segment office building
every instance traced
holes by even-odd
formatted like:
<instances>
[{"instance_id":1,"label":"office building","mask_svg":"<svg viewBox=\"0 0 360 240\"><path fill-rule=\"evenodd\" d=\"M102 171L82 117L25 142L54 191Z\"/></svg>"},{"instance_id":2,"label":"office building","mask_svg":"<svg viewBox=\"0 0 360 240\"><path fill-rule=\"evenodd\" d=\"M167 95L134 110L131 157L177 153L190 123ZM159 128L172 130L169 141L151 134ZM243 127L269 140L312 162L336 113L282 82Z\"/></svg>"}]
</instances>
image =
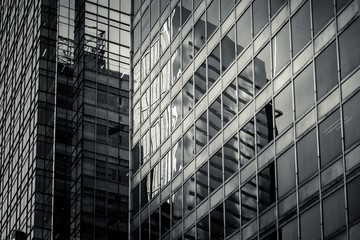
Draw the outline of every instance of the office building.
<instances>
[{"instance_id":1,"label":"office building","mask_svg":"<svg viewBox=\"0 0 360 240\"><path fill-rule=\"evenodd\" d=\"M130 41L130 1L93 1L46 0L44 1L2 1L0 6L1 26L0 135L0 239L110 239L121 237L126 238L128 229L128 162L129 99Z\"/></svg>"},{"instance_id":2,"label":"office building","mask_svg":"<svg viewBox=\"0 0 360 240\"><path fill-rule=\"evenodd\" d=\"M133 0L131 64L132 72L131 78L130 179L129 238L137 239L360 239L360 206L358 190L360 186L360 112L357 107L360 102L360 2L356 0L332 0L328 1L306 0L157 0L147 1Z\"/></svg>"}]
</instances>

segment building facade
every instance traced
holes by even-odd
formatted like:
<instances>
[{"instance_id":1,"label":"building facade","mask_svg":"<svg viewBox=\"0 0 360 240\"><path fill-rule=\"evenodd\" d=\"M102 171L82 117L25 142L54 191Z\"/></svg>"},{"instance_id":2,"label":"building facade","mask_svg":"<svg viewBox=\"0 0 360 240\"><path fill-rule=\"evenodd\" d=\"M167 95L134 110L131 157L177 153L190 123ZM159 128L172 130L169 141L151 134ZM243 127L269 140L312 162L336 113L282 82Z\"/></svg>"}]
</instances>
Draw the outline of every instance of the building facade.
<instances>
[{"instance_id":1,"label":"building facade","mask_svg":"<svg viewBox=\"0 0 360 240\"><path fill-rule=\"evenodd\" d=\"M127 1L70 1L62 0L54 1L1 1L1 30L0 133L0 223L1 239L112 239L116 237L127 238L128 224L128 175L129 156L128 149L129 113L130 31L130 15L131 3Z\"/></svg>"},{"instance_id":2,"label":"building facade","mask_svg":"<svg viewBox=\"0 0 360 240\"><path fill-rule=\"evenodd\" d=\"M134 0L133 5L132 28L131 128L129 234L130 239L347 239L358 239L360 235L360 206L358 190L360 186L360 113L356 107L360 102L360 2L356 0L331 0L327 1L305 0L198 0L148 1Z\"/></svg>"}]
</instances>

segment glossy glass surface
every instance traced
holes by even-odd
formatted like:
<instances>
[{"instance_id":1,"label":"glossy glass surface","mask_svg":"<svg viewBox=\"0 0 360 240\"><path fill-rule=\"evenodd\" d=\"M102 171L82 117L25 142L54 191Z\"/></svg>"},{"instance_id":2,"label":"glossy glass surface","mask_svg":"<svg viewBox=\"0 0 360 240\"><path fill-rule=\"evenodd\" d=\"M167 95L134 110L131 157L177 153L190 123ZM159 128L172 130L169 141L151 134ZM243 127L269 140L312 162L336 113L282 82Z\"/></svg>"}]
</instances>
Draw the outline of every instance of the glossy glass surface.
<instances>
[{"instance_id":1,"label":"glossy glass surface","mask_svg":"<svg viewBox=\"0 0 360 240\"><path fill-rule=\"evenodd\" d=\"M270 81L271 75L270 53L270 45L268 44L256 57L254 60L255 83L255 91L256 93L265 86L268 81Z\"/></svg>"},{"instance_id":2,"label":"glossy glass surface","mask_svg":"<svg viewBox=\"0 0 360 240\"><path fill-rule=\"evenodd\" d=\"M184 155L183 153L184 160L184 165L186 165L189 161L193 159L195 151L194 143L194 138L195 140L194 133L194 126L191 126L184 135L183 138L184 149L183 147Z\"/></svg>"},{"instance_id":3,"label":"glossy glass surface","mask_svg":"<svg viewBox=\"0 0 360 240\"><path fill-rule=\"evenodd\" d=\"M310 41L311 37L310 15L309 2L306 2L301 8L301 9L296 12L294 16L291 20L292 36L292 55L294 56Z\"/></svg>"},{"instance_id":4,"label":"glossy glass surface","mask_svg":"<svg viewBox=\"0 0 360 240\"><path fill-rule=\"evenodd\" d=\"M288 1L284 0L270 0L271 13L271 17L274 16L275 13L277 13L277 11Z\"/></svg>"},{"instance_id":5,"label":"glossy glass surface","mask_svg":"<svg viewBox=\"0 0 360 240\"><path fill-rule=\"evenodd\" d=\"M222 149L221 149L214 154L209 160L209 167L210 187L210 193L212 192L222 184L223 180L223 176L222 172L223 170L222 157Z\"/></svg>"},{"instance_id":6,"label":"glossy glass surface","mask_svg":"<svg viewBox=\"0 0 360 240\"><path fill-rule=\"evenodd\" d=\"M194 87L192 78L190 78L184 86L182 92L182 102L183 116L186 116L193 107L194 103Z\"/></svg>"},{"instance_id":7,"label":"glossy glass surface","mask_svg":"<svg viewBox=\"0 0 360 240\"><path fill-rule=\"evenodd\" d=\"M176 176L182 169L183 168L182 157L183 150L182 147L182 141L180 140L173 146L172 151L172 176Z\"/></svg>"},{"instance_id":8,"label":"glossy glass surface","mask_svg":"<svg viewBox=\"0 0 360 240\"><path fill-rule=\"evenodd\" d=\"M182 24L186 23L185 22L189 17L192 11L192 0L182 0L181 3L182 9L181 7L182 20Z\"/></svg>"},{"instance_id":9,"label":"glossy glass surface","mask_svg":"<svg viewBox=\"0 0 360 240\"><path fill-rule=\"evenodd\" d=\"M192 31L190 31L183 41L182 46L182 69L185 69L191 61L193 58L193 46L192 35Z\"/></svg>"},{"instance_id":10,"label":"glossy glass surface","mask_svg":"<svg viewBox=\"0 0 360 240\"><path fill-rule=\"evenodd\" d=\"M215 81L219 78L221 72L220 65L220 45L221 44L217 45L208 57L207 59L208 59L207 63L208 65L207 69L208 73L208 85L209 89Z\"/></svg>"},{"instance_id":11,"label":"glossy glass surface","mask_svg":"<svg viewBox=\"0 0 360 240\"><path fill-rule=\"evenodd\" d=\"M248 162L254 157L255 153L255 138L254 121L252 120L246 124L240 131L239 135L240 135L239 139L240 149L240 166L242 166Z\"/></svg>"},{"instance_id":12,"label":"glossy glass surface","mask_svg":"<svg viewBox=\"0 0 360 240\"><path fill-rule=\"evenodd\" d=\"M275 36L272 40L272 52L273 72L273 76L275 76L286 64L290 62L290 50L289 31L289 27L287 23Z\"/></svg>"},{"instance_id":13,"label":"glossy glass surface","mask_svg":"<svg viewBox=\"0 0 360 240\"><path fill-rule=\"evenodd\" d=\"M225 181L234 173L235 173L238 168L238 164L239 160L238 155L238 151L239 145L238 138L237 134L233 137L225 144L223 149L224 153L224 181Z\"/></svg>"},{"instance_id":14,"label":"glossy glass surface","mask_svg":"<svg viewBox=\"0 0 360 240\"><path fill-rule=\"evenodd\" d=\"M311 208L304 213L300 215L300 223L301 233L302 239L312 239L316 240L321 239L320 213L320 211L319 204L317 204Z\"/></svg>"},{"instance_id":15,"label":"glossy glass surface","mask_svg":"<svg viewBox=\"0 0 360 240\"><path fill-rule=\"evenodd\" d=\"M143 42L149 33L150 31L150 8L147 8L143 14L142 16L141 23L141 41Z\"/></svg>"},{"instance_id":16,"label":"glossy glass surface","mask_svg":"<svg viewBox=\"0 0 360 240\"><path fill-rule=\"evenodd\" d=\"M208 165L206 162L196 173L196 204L199 204L202 200L208 196Z\"/></svg>"},{"instance_id":17,"label":"glossy glass surface","mask_svg":"<svg viewBox=\"0 0 360 240\"><path fill-rule=\"evenodd\" d=\"M151 28L153 27L157 20L159 16L159 0L154 0L152 1L151 2L151 10L150 15L151 17L150 22Z\"/></svg>"},{"instance_id":18,"label":"glossy glass surface","mask_svg":"<svg viewBox=\"0 0 360 240\"><path fill-rule=\"evenodd\" d=\"M259 191L258 196L259 200L259 211L260 213L268 207L275 203L276 194L275 187L275 169L274 162L272 162L260 172L259 171L258 180L258 187Z\"/></svg>"},{"instance_id":19,"label":"glossy glass surface","mask_svg":"<svg viewBox=\"0 0 360 240\"><path fill-rule=\"evenodd\" d=\"M151 98L150 104L151 106L151 110L153 110L158 104L160 100L160 82L159 77L156 77L152 83L151 84L151 88L150 86L151 92L150 96Z\"/></svg>"},{"instance_id":20,"label":"glossy glass surface","mask_svg":"<svg viewBox=\"0 0 360 240\"><path fill-rule=\"evenodd\" d=\"M230 121L231 118L237 113L237 109L236 92L237 94L236 87L236 80L234 80L225 90L222 95L223 105L223 118L224 124L225 124Z\"/></svg>"},{"instance_id":21,"label":"glossy glass surface","mask_svg":"<svg viewBox=\"0 0 360 240\"><path fill-rule=\"evenodd\" d=\"M251 62L238 76L238 101L239 111L251 100L254 94L253 93L253 70Z\"/></svg>"},{"instance_id":22,"label":"glossy glass surface","mask_svg":"<svg viewBox=\"0 0 360 240\"><path fill-rule=\"evenodd\" d=\"M209 38L218 26L219 24L219 13L220 15L219 8L219 0L213 0L207 10L207 37Z\"/></svg>"},{"instance_id":23,"label":"glossy glass surface","mask_svg":"<svg viewBox=\"0 0 360 240\"><path fill-rule=\"evenodd\" d=\"M256 180L257 179L253 178L241 188L241 220L242 224L244 224L248 222L255 217L256 217L257 213L257 195Z\"/></svg>"},{"instance_id":24,"label":"glossy glass surface","mask_svg":"<svg viewBox=\"0 0 360 240\"><path fill-rule=\"evenodd\" d=\"M206 83L206 62L203 62L201 65L194 74L195 88L195 103L197 103L207 90Z\"/></svg>"},{"instance_id":25,"label":"glossy glass surface","mask_svg":"<svg viewBox=\"0 0 360 240\"><path fill-rule=\"evenodd\" d=\"M316 133L316 129L313 129L313 130L301 139L297 144L297 156L298 168L299 182L301 183L308 178L313 175L317 172L318 165L317 156L317 148Z\"/></svg>"},{"instance_id":26,"label":"glossy glass surface","mask_svg":"<svg viewBox=\"0 0 360 240\"><path fill-rule=\"evenodd\" d=\"M170 228L170 200L168 199L163 203L162 203L160 208L161 214L161 225L160 223L161 229L161 233L162 235L167 232Z\"/></svg>"},{"instance_id":27,"label":"glossy glass surface","mask_svg":"<svg viewBox=\"0 0 360 240\"><path fill-rule=\"evenodd\" d=\"M208 114L209 114L208 118L209 124L209 141L218 133L222 126L221 122L221 99L219 96L210 106L208 110Z\"/></svg>"},{"instance_id":28,"label":"glossy glass surface","mask_svg":"<svg viewBox=\"0 0 360 240\"><path fill-rule=\"evenodd\" d=\"M265 147L269 142L273 140L274 137L273 132L273 126L272 109L272 105L270 101L263 109L262 107L261 111L256 115L256 120L257 128L256 126L257 142L257 147L258 151L259 151Z\"/></svg>"},{"instance_id":29,"label":"glossy glass surface","mask_svg":"<svg viewBox=\"0 0 360 240\"><path fill-rule=\"evenodd\" d=\"M233 27L226 35L221 41L221 46L222 66L222 71L225 71L235 59L235 53L236 49L235 48L235 28Z\"/></svg>"},{"instance_id":30,"label":"glossy glass surface","mask_svg":"<svg viewBox=\"0 0 360 240\"><path fill-rule=\"evenodd\" d=\"M209 217L208 215L205 217L197 223L197 239L209 239Z\"/></svg>"},{"instance_id":31,"label":"glossy glass surface","mask_svg":"<svg viewBox=\"0 0 360 240\"><path fill-rule=\"evenodd\" d=\"M182 115L181 100L182 95L180 92L173 100L171 104L171 128L174 129L180 123L182 119Z\"/></svg>"},{"instance_id":32,"label":"glossy glass surface","mask_svg":"<svg viewBox=\"0 0 360 240\"><path fill-rule=\"evenodd\" d=\"M297 118L300 116L307 110L312 106L314 105L314 85L312 64L310 64L306 69L301 72L294 80L295 107L296 117Z\"/></svg>"},{"instance_id":33,"label":"glossy glass surface","mask_svg":"<svg viewBox=\"0 0 360 240\"><path fill-rule=\"evenodd\" d=\"M316 35L334 16L334 4L332 0L320 0L318 1L312 1L313 22L314 30L314 35Z\"/></svg>"},{"instance_id":34,"label":"glossy glass surface","mask_svg":"<svg viewBox=\"0 0 360 240\"><path fill-rule=\"evenodd\" d=\"M223 208L223 204L218 205L215 209L211 211L210 216L210 230L211 228L210 237L212 239L223 239L224 235L224 230L223 225L224 219L223 215L224 211Z\"/></svg>"},{"instance_id":35,"label":"glossy glass surface","mask_svg":"<svg viewBox=\"0 0 360 240\"><path fill-rule=\"evenodd\" d=\"M159 208L157 208L150 216L150 229L151 239L156 239L160 237L160 222L159 218L160 218Z\"/></svg>"},{"instance_id":36,"label":"glossy glass surface","mask_svg":"<svg viewBox=\"0 0 360 240\"><path fill-rule=\"evenodd\" d=\"M184 216L188 213L193 209L195 208L195 181L194 174L192 177L187 180L184 184L184 196L186 196L186 198L184 198Z\"/></svg>"},{"instance_id":37,"label":"glossy glass surface","mask_svg":"<svg viewBox=\"0 0 360 240\"><path fill-rule=\"evenodd\" d=\"M277 177L278 185L278 195L280 199L283 196L295 187L295 163L294 148L292 147L288 150L282 155L277 159L277 167L278 179Z\"/></svg>"},{"instance_id":38,"label":"glossy glass surface","mask_svg":"<svg viewBox=\"0 0 360 240\"><path fill-rule=\"evenodd\" d=\"M268 1L266 0L255 0L253 3L253 8L252 6L253 12L253 26L254 36L256 36L258 32L262 29L269 20L268 9Z\"/></svg>"},{"instance_id":39,"label":"glossy glass surface","mask_svg":"<svg viewBox=\"0 0 360 240\"><path fill-rule=\"evenodd\" d=\"M239 195L239 191L235 191L226 201L225 199L225 232L226 236L230 235L237 230L240 226L240 208Z\"/></svg>"},{"instance_id":40,"label":"glossy glass surface","mask_svg":"<svg viewBox=\"0 0 360 240\"><path fill-rule=\"evenodd\" d=\"M195 125L195 144L196 142L195 152L198 153L207 143L207 112L206 112L202 114L196 122Z\"/></svg>"},{"instance_id":41,"label":"glossy glass surface","mask_svg":"<svg viewBox=\"0 0 360 240\"><path fill-rule=\"evenodd\" d=\"M353 145L354 144L359 142L360 138L360 127L359 129L360 115L359 107L360 99L360 94L357 94L344 104L343 111L344 124L345 138L345 147L346 149Z\"/></svg>"},{"instance_id":42,"label":"glossy glass surface","mask_svg":"<svg viewBox=\"0 0 360 240\"><path fill-rule=\"evenodd\" d=\"M289 84L286 88L281 91L275 98L275 107L274 105L275 111L275 135L279 134L289 126L293 121L292 99L292 93L291 84Z\"/></svg>"},{"instance_id":43,"label":"glossy glass surface","mask_svg":"<svg viewBox=\"0 0 360 240\"><path fill-rule=\"evenodd\" d=\"M236 23L237 33L237 52L239 55L250 42L251 40L251 20L250 9L249 7Z\"/></svg>"},{"instance_id":44,"label":"glossy glass surface","mask_svg":"<svg viewBox=\"0 0 360 240\"><path fill-rule=\"evenodd\" d=\"M181 26L180 17L180 11L181 7L179 2L178 4L172 11L170 16L171 18L171 39L175 39L174 38L177 34L179 31Z\"/></svg>"},{"instance_id":45,"label":"glossy glass surface","mask_svg":"<svg viewBox=\"0 0 360 240\"><path fill-rule=\"evenodd\" d=\"M355 179L348 183L347 187L348 197L348 205L349 211L348 209L349 215L349 222L353 222L358 219L360 218L360 203L359 199L360 195L359 190L360 182L360 178L359 176L355 178Z\"/></svg>"},{"instance_id":46,"label":"glossy glass surface","mask_svg":"<svg viewBox=\"0 0 360 240\"><path fill-rule=\"evenodd\" d=\"M345 189L341 188L328 197L323 200L323 206L324 228L324 236L327 237L345 225L345 217L346 219L345 210L344 194L344 190Z\"/></svg>"},{"instance_id":47,"label":"glossy glass surface","mask_svg":"<svg viewBox=\"0 0 360 240\"><path fill-rule=\"evenodd\" d=\"M196 23L195 22L194 29L194 56L200 50L206 41L205 28L205 15L204 13Z\"/></svg>"},{"instance_id":48,"label":"glossy glass surface","mask_svg":"<svg viewBox=\"0 0 360 240\"><path fill-rule=\"evenodd\" d=\"M174 194L173 194L171 198L172 204L172 223L173 225L177 223L182 217L182 196L183 196L182 192L182 188L180 186L180 188L176 190Z\"/></svg>"}]
</instances>

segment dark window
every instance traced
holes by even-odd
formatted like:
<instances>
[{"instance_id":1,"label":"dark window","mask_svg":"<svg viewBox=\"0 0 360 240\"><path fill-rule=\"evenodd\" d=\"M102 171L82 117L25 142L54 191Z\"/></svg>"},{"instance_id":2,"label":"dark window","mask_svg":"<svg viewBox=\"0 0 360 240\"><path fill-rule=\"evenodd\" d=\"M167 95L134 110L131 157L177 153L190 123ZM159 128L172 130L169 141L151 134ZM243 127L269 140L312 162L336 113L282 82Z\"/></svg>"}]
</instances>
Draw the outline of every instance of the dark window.
<instances>
[{"instance_id":1,"label":"dark window","mask_svg":"<svg viewBox=\"0 0 360 240\"><path fill-rule=\"evenodd\" d=\"M184 135L183 138L183 150L184 166L193 159L194 155L194 139L195 141L194 134L194 128L195 127L191 126Z\"/></svg>"},{"instance_id":2,"label":"dark window","mask_svg":"<svg viewBox=\"0 0 360 240\"><path fill-rule=\"evenodd\" d=\"M253 16L254 36L256 36L259 31L265 26L268 21L268 4L267 0L255 0L253 3Z\"/></svg>"},{"instance_id":3,"label":"dark window","mask_svg":"<svg viewBox=\"0 0 360 240\"><path fill-rule=\"evenodd\" d=\"M221 41L221 45L222 65L222 71L225 71L235 59L235 50L236 52L235 45L235 28L233 27L226 35Z\"/></svg>"},{"instance_id":4,"label":"dark window","mask_svg":"<svg viewBox=\"0 0 360 240\"><path fill-rule=\"evenodd\" d=\"M194 74L195 86L195 103L199 101L202 96L204 95L207 90L206 85L206 61L204 61Z\"/></svg>"},{"instance_id":5,"label":"dark window","mask_svg":"<svg viewBox=\"0 0 360 240\"><path fill-rule=\"evenodd\" d=\"M208 66L207 70L208 70L208 85L209 89L216 80L217 80L220 75L220 43L212 52L208 57L208 63L207 61Z\"/></svg>"},{"instance_id":6,"label":"dark window","mask_svg":"<svg viewBox=\"0 0 360 240\"><path fill-rule=\"evenodd\" d=\"M241 214L242 224L244 224L248 222L255 217L256 217L257 213L257 193L256 182L255 178L253 178L241 188Z\"/></svg>"},{"instance_id":7,"label":"dark window","mask_svg":"<svg viewBox=\"0 0 360 240\"><path fill-rule=\"evenodd\" d=\"M149 218L148 218L143 222L141 224L141 228L140 226L141 234L141 239L150 239L149 232Z\"/></svg>"},{"instance_id":8,"label":"dark window","mask_svg":"<svg viewBox=\"0 0 360 240\"><path fill-rule=\"evenodd\" d=\"M240 166L242 166L248 162L254 157L255 153L255 140L254 125L254 121L252 120L246 124L240 131L240 138L239 136L240 142Z\"/></svg>"},{"instance_id":9,"label":"dark window","mask_svg":"<svg viewBox=\"0 0 360 240\"><path fill-rule=\"evenodd\" d=\"M334 17L334 5L333 0L321 0L319 1L312 1L313 20L314 30L314 35L315 35L324 27L326 23L328 23L330 19Z\"/></svg>"},{"instance_id":10,"label":"dark window","mask_svg":"<svg viewBox=\"0 0 360 240\"><path fill-rule=\"evenodd\" d=\"M182 104L183 112L183 116L185 116L192 110L194 103L194 93L193 80L191 77L184 86L182 92L182 96L183 106Z\"/></svg>"},{"instance_id":11,"label":"dark window","mask_svg":"<svg viewBox=\"0 0 360 240\"><path fill-rule=\"evenodd\" d=\"M230 235L238 229L240 228L240 208L239 195L239 191L237 191L231 195L225 202L225 226L226 236Z\"/></svg>"},{"instance_id":12,"label":"dark window","mask_svg":"<svg viewBox=\"0 0 360 240\"><path fill-rule=\"evenodd\" d=\"M236 80L234 80L225 90L222 95L223 97L223 116L224 124L225 124L230 121L233 117L238 111L237 110L236 91Z\"/></svg>"},{"instance_id":13,"label":"dark window","mask_svg":"<svg viewBox=\"0 0 360 240\"><path fill-rule=\"evenodd\" d=\"M218 133L221 128L221 97L219 96L210 106L208 111L209 115L208 117L209 123L209 140L210 140Z\"/></svg>"},{"instance_id":14,"label":"dark window","mask_svg":"<svg viewBox=\"0 0 360 240\"><path fill-rule=\"evenodd\" d=\"M172 221L173 225L177 223L182 217L182 200L183 196L182 192L182 188L180 187L172 196L172 200L171 198L172 204Z\"/></svg>"},{"instance_id":15,"label":"dark window","mask_svg":"<svg viewBox=\"0 0 360 240\"><path fill-rule=\"evenodd\" d=\"M150 184L149 179L150 181L149 175L146 175L141 181L141 208L145 206L149 201L150 197L150 189L147 187L151 185Z\"/></svg>"},{"instance_id":16,"label":"dark window","mask_svg":"<svg viewBox=\"0 0 360 240\"><path fill-rule=\"evenodd\" d=\"M295 189L295 164L294 153L294 149L292 146L291 148L278 158L277 161L278 193L279 198L280 198L287 193L292 190Z\"/></svg>"},{"instance_id":17,"label":"dark window","mask_svg":"<svg viewBox=\"0 0 360 240\"><path fill-rule=\"evenodd\" d=\"M242 110L245 105L252 99L253 95L253 79L252 72L253 74L252 66L251 62L238 76L238 98L239 110Z\"/></svg>"},{"instance_id":18,"label":"dark window","mask_svg":"<svg viewBox=\"0 0 360 240\"><path fill-rule=\"evenodd\" d=\"M182 13L181 11L182 15L182 24L186 23L185 22L189 17L192 11L192 0L183 0L181 1L182 7Z\"/></svg>"},{"instance_id":19,"label":"dark window","mask_svg":"<svg viewBox=\"0 0 360 240\"><path fill-rule=\"evenodd\" d=\"M317 204L310 209L300 215L301 240L302 239L312 239L316 240L321 239L320 233L321 235L320 216L320 211L319 204Z\"/></svg>"},{"instance_id":20,"label":"dark window","mask_svg":"<svg viewBox=\"0 0 360 240\"><path fill-rule=\"evenodd\" d=\"M274 162L272 162L260 172L258 176L259 201L259 211L260 213L265 209L274 203L275 203L275 195L276 197L275 188L275 171Z\"/></svg>"},{"instance_id":21,"label":"dark window","mask_svg":"<svg viewBox=\"0 0 360 240\"><path fill-rule=\"evenodd\" d=\"M207 215L201 220L197 223L197 239L209 239L209 216Z\"/></svg>"},{"instance_id":22,"label":"dark window","mask_svg":"<svg viewBox=\"0 0 360 240\"><path fill-rule=\"evenodd\" d=\"M317 172L318 165L317 158L317 148L316 133L316 129L313 129L313 130L300 140L297 144L297 153L298 169L299 181L300 183L308 178L313 175Z\"/></svg>"},{"instance_id":23,"label":"dark window","mask_svg":"<svg viewBox=\"0 0 360 240\"><path fill-rule=\"evenodd\" d=\"M344 200L345 198L344 194L344 190L345 189L341 188L331 195L323 200L323 207L324 229L324 235L325 239L327 237L341 228L345 225L345 204Z\"/></svg>"},{"instance_id":24,"label":"dark window","mask_svg":"<svg viewBox=\"0 0 360 240\"><path fill-rule=\"evenodd\" d=\"M329 46L317 57L315 61L316 73L317 95L317 99L321 99L326 93L336 85L338 84L337 65L336 50L336 46L335 41Z\"/></svg>"},{"instance_id":25,"label":"dark window","mask_svg":"<svg viewBox=\"0 0 360 240\"><path fill-rule=\"evenodd\" d=\"M297 221L296 217L295 219L288 223L284 226L283 226L279 232L279 240L297 239L298 237Z\"/></svg>"},{"instance_id":26,"label":"dark window","mask_svg":"<svg viewBox=\"0 0 360 240\"><path fill-rule=\"evenodd\" d=\"M185 69L191 61L193 58L193 50L192 31L190 31L183 41L182 46L182 68Z\"/></svg>"},{"instance_id":27,"label":"dark window","mask_svg":"<svg viewBox=\"0 0 360 240\"><path fill-rule=\"evenodd\" d=\"M210 5L207 10L207 37L209 38L218 26L219 24L219 0L214 0Z\"/></svg>"},{"instance_id":28,"label":"dark window","mask_svg":"<svg viewBox=\"0 0 360 240\"><path fill-rule=\"evenodd\" d=\"M271 102L267 104L266 105L266 106L260 110L260 111L256 116L256 120L257 126L256 130L257 138L257 145L258 151L259 151L265 147L269 142L273 140L273 129L272 106Z\"/></svg>"},{"instance_id":29,"label":"dark window","mask_svg":"<svg viewBox=\"0 0 360 240\"><path fill-rule=\"evenodd\" d=\"M359 109L360 97L360 93L357 93L357 94L344 104L343 110L344 120L345 142L345 147L346 149L356 143L360 140L360 129L359 125L360 121L360 113Z\"/></svg>"},{"instance_id":30,"label":"dark window","mask_svg":"<svg viewBox=\"0 0 360 240\"><path fill-rule=\"evenodd\" d=\"M181 24L180 19L180 4L179 4L172 10L171 17L171 27L170 31L171 33L171 37L172 39L176 36L180 29Z\"/></svg>"},{"instance_id":31,"label":"dark window","mask_svg":"<svg viewBox=\"0 0 360 240\"><path fill-rule=\"evenodd\" d=\"M196 239L195 236L195 226L191 228L189 228L191 229L187 231L184 235L184 240L192 240Z\"/></svg>"},{"instance_id":32,"label":"dark window","mask_svg":"<svg viewBox=\"0 0 360 240\"><path fill-rule=\"evenodd\" d=\"M215 153L209 160L209 167L210 185L210 193L220 186L223 182L222 167L222 149L221 149Z\"/></svg>"},{"instance_id":33,"label":"dark window","mask_svg":"<svg viewBox=\"0 0 360 240\"><path fill-rule=\"evenodd\" d=\"M360 182L360 177L358 176L357 178L353 180L347 185L348 199L348 208L349 218L349 222L352 222L360 218L360 200L359 202L360 196L359 190Z\"/></svg>"},{"instance_id":34,"label":"dark window","mask_svg":"<svg viewBox=\"0 0 360 240\"><path fill-rule=\"evenodd\" d=\"M170 228L170 202L168 198L164 203L161 204L161 234L164 235Z\"/></svg>"},{"instance_id":35,"label":"dark window","mask_svg":"<svg viewBox=\"0 0 360 240\"><path fill-rule=\"evenodd\" d=\"M280 133L288 127L293 121L292 99L292 93L291 84L289 84L286 88L279 93L275 98L275 135L279 134Z\"/></svg>"},{"instance_id":36,"label":"dark window","mask_svg":"<svg viewBox=\"0 0 360 240\"><path fill-rule=\"evenodd\" d=\"M138 213L139 211L139 185L138 185L131 191L131 195L132 211L132 217Z\"/></svg>"},{"instance_id":37,"label":"dark window","mask_svg":"<svg viewBox=\"0 0 360 240\"><path fill-rule=\"evenodd\" d=\"M336 3L337 11L341 10L342 8L350 2L352 1L350 0L336 0Z\"/></svg>"},{"instance_id":38,"label":"dark window","mask_svg":"<svg viewBox=\"0 0 360 240\"><path fill-rule=\"evenodd\" d=\"M194 175L185 182L183 187L184 191L184 196L187 196L185 197L184 198L184 204L183 202L184 208L184 217L188 213L195 208L195 184Z\"/></svg>"},{"instance_id":39,"label":"dark window","mask_svg":"<svg viewBox=\"0 0 360 240\"><path fill-rule=\"evenodd\" d=\"M256 93L265 86L268 81L270 81L271 74L270 55L270 45L268 44L256 57L254 60L255 81L255 91Z\"/></svg>"},{"instance_id":40,"label":"dark window","mask_svg":"<svg viewBox=\"0 0 360 240\"><path fill-rule=\"evenodd\" d=\"M159 208L157 208L150 216L150 227L151 239L158 239L160 235L159 229L160 225L159 218Z\"/></svg>"},{"instance_id":41,"label":"dark window","mask_svg":"<svg viewBox=\"0 0 360 240\"><path fill-rule=\"evenodd\" d=\"M314 92L313 73L312 64L311 64L304 70L295 78L294 83L295 102L296 118L300 116L313 105L314 105Z\"/></svg>"},{"instance_id":42,"label":"dark window","mask_svg":"<svg viewBox=\"0 0 360 240\"><path fill-rule=\"evenodd\" d=\"M208 196L208 165L206 162L196 173L196 203L198 204L204 199Z\"/></svg>"},{"instance_id":43,"label":"dark window","mask_svg":"<svg viewBox=\"0 0 360 240\"><path fill-rule=\"evenodd\" d=\"M311 37L310 16L309 2L306 2L297 12L294 16L291 21L292 33L292 40L293 56L294 56L310 41Z\"/></svg>"},{"instance_id":44,"label":"dark window","mask_svg":"<svg viewBox=\"0 0 360 240\"><path fill-rule=\"evenodd\" d=\"M277 11L288 1L284 0L270 0L271 10L271 17L274 16L275 13L277 13Z\"/></svg>"},{"instance_id":45,"label":"dark window","mask_svg":"<svg viewBox=\"0 0 360 240\"><path fill-rule=\"evenodd\" d=\"M233 173L235 173L238 168L238 143L238 138L237 134L231 138L224 146L224 179L225 182Z\"/></svg>"},{"instance_id":46,"label":"dark window","mask_svg":"<svg viewBox=\"0 0 360 240\"><path fill-rule=\"evenodd\" d=\"M223 208L223 204L218 205L215 209L211 211L210 216L211 235L210 239L223 239L224 237L224 229Z\"/></svg>"},{"instance_id":47,"label":"dark window","mask_svg":"<svg viewBox=\"0 0 360 240\"><path fill-rule=\"evenodd\" d=\"M204 44L206 40L205 31L205 14L203 14L199 20L196 23L194 27L194 55L201 49Z\"/></svg>"},{"instance_id":48,"label":"dark window","mask_svg":"<svg viewBox=\"0 0 360 240\"><path fill-rule=\"evenodd\" d=\"M195 149L196 153L200 152L200 151L207 143L207 112L204 112L195 123L195 141L196 147Z\"/></svg>"},{"instance_id":49,"label":"dark window","mask_svg":"<svg viewBox=\"0 0 360 240\"><path fill-rule=\"evenodd\" d=\"M246 11L237 22L236 24L237 30L237 53L240 54L249 43L251 40L251 22L250 9L249 7Z\"/></svg>"},{"instance_id":50,"label":"dark window","mask_svg":"<svg viewBox=\"0 0 360 240\"><path fill-rule=\"evenodd\" d=\"M272 40L272 49L273 59L272 57L273 63L273 76L275 76L286 64L290 62L290 50L289 31L289 27L287 23L276 35Z\"/></svg>"}]
</instances>

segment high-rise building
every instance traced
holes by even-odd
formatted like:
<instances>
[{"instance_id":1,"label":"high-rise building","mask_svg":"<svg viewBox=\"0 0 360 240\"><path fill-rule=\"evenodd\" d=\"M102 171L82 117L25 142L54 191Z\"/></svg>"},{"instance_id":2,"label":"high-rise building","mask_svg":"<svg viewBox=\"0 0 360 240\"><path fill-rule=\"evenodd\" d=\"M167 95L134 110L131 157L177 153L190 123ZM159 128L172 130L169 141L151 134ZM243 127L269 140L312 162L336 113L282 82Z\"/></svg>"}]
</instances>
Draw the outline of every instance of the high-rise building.
<instances>
[{"instance_id":1,"label":"high-rise building","mask_svg":"<svg viewBox=\"0 0 360 240\"><path fill-rule=\"evenodd\" d=\"M131 96L129 238L134 239L335 239L360 239L360 203L359 199L360 177L360 112L357 107L360 103L360 2L356 0L334 0L328 1L306 0L154 0L147 1L133 0L131 65L132 69L130 92Z\"/></svg>"},{"instance_id":2,"label":"high-rise building","mask_svg":"<svg viewBox=\"0 0 360 240\"><path fill-rule=\"evenodd\" d=\"M128 217L129 113L130 31L130 16L131 2L124 0L119 1L97 0L44 0L40 1L2 1L0 5L1 56L0 105L0 239L103 239L126 238L128 229Z\"/></svg>"}]
</instances>

